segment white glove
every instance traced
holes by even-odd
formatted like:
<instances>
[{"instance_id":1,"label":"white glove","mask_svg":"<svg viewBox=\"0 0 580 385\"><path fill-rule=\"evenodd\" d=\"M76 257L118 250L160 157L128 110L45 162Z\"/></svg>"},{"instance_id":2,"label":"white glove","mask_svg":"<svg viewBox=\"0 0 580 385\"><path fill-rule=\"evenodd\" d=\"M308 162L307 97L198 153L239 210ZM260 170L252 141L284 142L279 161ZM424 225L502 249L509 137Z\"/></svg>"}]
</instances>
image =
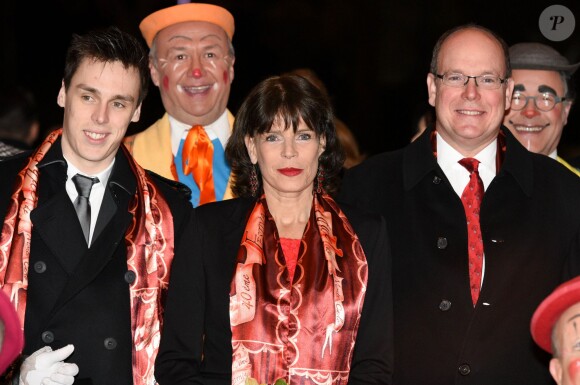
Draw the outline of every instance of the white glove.
<instances>
[{"instance_id":1,"label":"white glove","mask_svg":"<svg viewBox=\"0 0 580 385\"><path fill-rule=\"evenodd\" d=\"M74 376L80 371L76 364L63 362L66 358L70 356L74 350L74 346L70 344L53 352L51 346L46 346L38 350L24 360L21 366L20 373L20 385L72 385L74 382Z\"/></svg>"}]
</instances>

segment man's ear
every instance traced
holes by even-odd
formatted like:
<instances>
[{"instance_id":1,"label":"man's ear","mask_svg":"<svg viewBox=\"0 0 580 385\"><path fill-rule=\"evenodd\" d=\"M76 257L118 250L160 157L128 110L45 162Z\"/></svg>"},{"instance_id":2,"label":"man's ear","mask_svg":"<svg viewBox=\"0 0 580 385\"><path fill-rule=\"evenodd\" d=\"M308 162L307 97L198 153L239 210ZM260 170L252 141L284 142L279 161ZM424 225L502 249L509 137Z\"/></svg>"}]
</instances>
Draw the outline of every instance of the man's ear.
<instances>
[{"instance_id":1,"label":"man's ear","mask_svg":"<svg viewBox=\"0 0 580 385\"><path fill-rule=\"evenodd\" d=\"M233 82L235 73L234 69L235 57L231 59L231 63L228 70L229 76L229 80L230 84Z\"/></svg>"},{"instance_id":2,"label":"man's ear","mask_svg":"<svg viewBox=\"0 0 580 385\"><path fill-rule=\"evenodd\" d=\"M65 106L66 96L66 92L64 83L64 79L61 83L61 87L58 94L57 99L57 103L59 106L64 108Z\"/></svg>"},{"instance_id":3,"label":"man's ear","mask_svg":"<svg viewBox=\"0 0 580 385\"><path fill-rule=\"evenodd\" d=\"M436 96L437 92L437 87L436 80L435 76L431 73L429 73L426 80L427 84L428 94L428 101L431 106L435 107Z\"/></svg>"},{"instance_id":4,"label":"man's ear","mask_svg":"<svg viewBox=\"0 0 580 385\"><path fill-rule=\"evenodd\" d=\"M160 75L153 62L154 59L150 58L149 63L149 67L151 78L152 83L156 86L159 87L160 83L160 78L159 80Z\"/></svg>"},{"instance_id":5,"label":"man's ear","mask_svg":"<svg viewBox=\"0 0 580 385\"><path fill-rule=\"evenodd\" d=\"M134 112L132 117L131 122L138 122L140 118L142 104L140 104Z\"/></svg>"},{"instance_id":6,"label":"man's ear","mask_svg":"<svg viewBox=\"0 0 580 385\"><path fill-rule=\"evenodd\" d=\"M562 383L562 367L559 359L555 358L552 358L549 365L549 370L553 378L556 382L559 385L563 384Z\"/></svg>"}]
</instances>

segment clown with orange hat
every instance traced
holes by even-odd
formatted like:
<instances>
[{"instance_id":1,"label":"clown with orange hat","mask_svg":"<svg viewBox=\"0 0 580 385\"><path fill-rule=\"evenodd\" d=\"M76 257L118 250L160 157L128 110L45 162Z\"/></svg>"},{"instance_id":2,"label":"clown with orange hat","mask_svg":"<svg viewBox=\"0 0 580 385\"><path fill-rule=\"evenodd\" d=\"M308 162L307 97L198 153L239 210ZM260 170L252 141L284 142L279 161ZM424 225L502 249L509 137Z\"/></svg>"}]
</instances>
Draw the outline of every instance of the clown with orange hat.
<instances>
[{"instance_id":1,"label":"clown with orange hat","mask_svg":"<svg viewBox=\"0 0 580 385\"><path fill-rule=\"evenodd\" d=\"M125 144L141 166L167 178L182 182L192 190L191 203L195 206L232 197L229 185L230 169L225 158L224 149L231 133L234 117L227 108L231 84L234 78L235 55L232 40L235 28L233 15L226 9L216 5L197 3L187 3L164 8L149 15L140 24L140 30L150 49L149 64L152 82L158 87L166 113L149 128L125 139Z\"/></svg>"}]
</instances>

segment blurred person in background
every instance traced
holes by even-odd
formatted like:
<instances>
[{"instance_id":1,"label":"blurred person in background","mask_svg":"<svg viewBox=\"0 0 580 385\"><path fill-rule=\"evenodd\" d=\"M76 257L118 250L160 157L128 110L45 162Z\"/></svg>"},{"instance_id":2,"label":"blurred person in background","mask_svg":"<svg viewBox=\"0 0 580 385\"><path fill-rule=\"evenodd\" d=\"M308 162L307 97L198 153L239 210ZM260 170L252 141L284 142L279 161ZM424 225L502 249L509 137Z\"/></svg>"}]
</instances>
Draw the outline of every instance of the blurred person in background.
<instances>
[{"instance_id":1,"label":"blurred person in background","mask_svg":"<svg viewBox=\"0 0 580 385\"><path fill-rule=\"evenodd\" d=\"M3 87L0 91L0 158L7 157L32 148L39 134L40 125L38 115L37 105L33 94L28 89L18 86Z\"/></svg>"}]
</instances>

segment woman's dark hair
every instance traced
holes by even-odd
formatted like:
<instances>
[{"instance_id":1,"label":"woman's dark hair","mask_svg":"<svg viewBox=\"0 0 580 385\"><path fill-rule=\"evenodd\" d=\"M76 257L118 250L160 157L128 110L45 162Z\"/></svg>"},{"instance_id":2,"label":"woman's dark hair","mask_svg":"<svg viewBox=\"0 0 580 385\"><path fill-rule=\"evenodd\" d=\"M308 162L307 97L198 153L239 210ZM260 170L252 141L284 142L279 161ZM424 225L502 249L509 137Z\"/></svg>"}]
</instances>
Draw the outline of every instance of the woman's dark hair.
<instances>
[{"instance_id":1,"label":"woman's dark hair","mask_svg":"<svg viewBox=\"0 0 580 385\"><path fill-rule=\"evenodd\" d=\"M332 194L337 190L339 180L338 175L343 165L345 156L337 135L334 124L332 107L329 100L319 89L306 79L297 75L282 75L265 79L252 89L242 104L236 115L233 131L225 150L226 157L231 167L233 176L232 190L234 195L242 197L252 197L251 178L252 168L256 169L258 182L257 195L261 195L262 183L259 168L254 166L249 157L245 144L245 136L254 137L265 132L269 132L274 122L279 119L284 122L286 129L291 128L296 132L301 120L320 137L324 137L326 141L324 152L319 156L319 169L323 170L322 187L327 193Z\"/></svg>"}]
</instances>

